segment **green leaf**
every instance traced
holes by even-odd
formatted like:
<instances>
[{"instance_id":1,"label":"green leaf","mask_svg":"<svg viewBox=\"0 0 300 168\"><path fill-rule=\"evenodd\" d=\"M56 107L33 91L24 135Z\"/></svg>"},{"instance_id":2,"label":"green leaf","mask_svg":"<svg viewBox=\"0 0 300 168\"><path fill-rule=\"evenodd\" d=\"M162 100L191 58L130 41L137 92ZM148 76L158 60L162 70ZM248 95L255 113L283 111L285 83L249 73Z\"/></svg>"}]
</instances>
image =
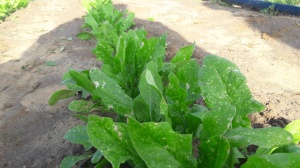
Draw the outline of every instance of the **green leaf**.
<instances>
[{"instance_id":1,"label":"green leaf","mask_svg":"<svg viewBox=\"0 0 300 168\"><path fill-rule=\"evenodd\" d=\"M83 145L86 151L90 149L92 146L90 142L89 143L89 138L87 133L87 129L86 126L76 126L71 129L64 135L64 139L65 139L71 142L76 144L80 144Z\"/></svg>"},{"instance_id":2,"label":"green leaf","mask_svg":"<svg viewBox=\"0 0 300 168\"><path fill-rule=\"evenodd\" d=\"M236 65L228 60L213 55L209 55L204 58L203 64L199 72L199 84L201 88L202 95L208 108L211 108L219 104L235 105L237 113L233 121L233 128L242 127L251 127L250 119L246 116L251 113L261 111L264 109L264 105L253 99L250 91L246 84L246 80L243 74L241 73Z\"/></svg>"},{"instance_id":3,"label":"green leaf","mask_svg":"<svg viewBox=\"0 0 300 168\"><path fill-rule=\"evenodd\" d=\"M187 92L186 102L190 103L188 104L192 103L200 98L200 95L201 91L198 82L199 78L199 74L198 74L200 67L197 61L195 60L189 60L185 65L179 68L176 74L176 75L179 79L181 86L185 87L184 88Z\"/></svg>"},{"instance_id":4,"label":"green leaf","mask_svg":"<svg viewBox=\"0 0 300 168\"><path fill-rule=\"evenodd\" d=\"M148 18L148 22L149 21L153 22L154 20L154 18Z\"/></svg>"},{"instance_id":5,"label":"green leaf","mask_svg":"<svg viewBox=\"0 0 300 168\"><path fill-rule=\"evenodd\" d=\"M88 134L92 145L102 152L103 156L112 164L113 168L119 167L121 163L124 163L125 161L132 160L136 166L140 165L144 165L144 163L138 155L135 150L131 143L131 140L128 135L127 130L127 125L122 123L113 123L113 120L111 118L107 118L90 115L88 119L87 130L88 128Z\"/></svg>"},{"instance_id":6,"label":"green leaf","mask_svg":"<svg viewBox=\"0 0 300 168\"><path fill-rule=\"evenodd\" d=\"M216 135L222 135L231 129L232 121L236 113L235 108L234 106L228 105L218 105L213 108L204 116L203 123L203 128L206 133L206 134L208 137L212 137Z\"/></svg>"},{"instance_id":7,"label":"green leaf","mask_svg":"<svg viewBox=\"0 0 300 168\"><path fill-rule=\"evenodd\" d=\"M151 116L149 112L149 106L145 101L141 95L137 96L133 101L133 109L134 115L137 120L141 122L151 121Z\"/></svg>"},{"instance_id":8,"label":"green leaf","mask_svg":"<svg viewBox=\"0 0 300 168\"><path fill-rule=\"evenodd\" d=\"M90 112L91 109L93 105L93 102L84 100L76 100L72 101L68 106L68 109L74 112Z\"/></svg>"},{"instance_id":9,"label":"green leaf","mask_svg":"<svg viewBox=\"0 0 300 168\"><path fill-rule=\"evenodd\" d=\"M147 123L140 123L129 117L128 122L128 132L133 145L139 155L145 162L149 168L166 167L173 167L192 168L196 167L196 161L192 154L192 136L179 134L173 131L169 124L165 122L155 123L151 122Z\"/></svg>"},{"instance_id":10,"label":"green leaf","mask_svg":"<svg viewBox=\"0 0 300 168\"><path fill-rule=\"evenodd\" d=\"M63 159L60 165L60 168L71 168L78 162L82 160L84 160L92 157L92 155L81 155L79 156L68 156Z\"/></svg>"},{"instance_id":11,"label":"green leaf","mask_svg":"<svg viewBox=\"0 0 300 168\"><path fill-rule=\"evenodd\" d=\"M91 160L92 163L95 164L99 162L103 155L102 154L100 150L97 150L94 154Z\"/></svg>"},{"instance_id":12,"label":"green leaf","mask_svg":"<svg viewBox=\"0 0 300 168\"><path fill-rule=\"evenodd\" d=\"M57 103L60 100L68 98L73 97L77 91L76 90L72 90L64 89L62 90L56 91L56 92L52 94L48 101L49 106L50 105L53 105Z\"/></svg>"},{"instance_id":13,"label":"green leaf","mask_svg":"<svg viewBox=\"0 0 300 168\"><path fill-rule=\"evenodd\" d=\"M45 65L48 66L57 66L57 63L52 61L45 61Z\"/></svg>"},{"instance_id":14,"label":"green leaf","mask_svg":"<svg viewBox=\"0 0 300 168\"><path fill-rule=\"evenodd\" d=\"M82 87L77 85L75 81L74 81L70 75L69 71L68 71L63 75L62 80L62 82L61 83L67 86L68 89L73 90L81 91L84 90Z\"/></svg>"},{"instance_id":15,"label":"green leaf","mask_svg":"<svg viewBox=\"0 0 300 168\"><path fill-rule=\"evenodd\" d=\"M89 121L88 120L87 116L79 114L74 114L74 116L81 120L85 122Z\"/></svg>"},{"instance_id":16,"label":"green leaf","mask_svg":"<svg viewBox=\"0 0 300 168\"><path fill-rule=\"evenodd\" d=\"M186 122L188 126L186 132L188 133L192 133L194 137L198 135L197 134L200 130L199 131L199 127L202 122L204 118L205 114L207 114L207 112L209 112L207 108L203 106L195 104L189 111L188 115L187 113Z\"/></svg>"},{"instance_id":17,"label":"green leaf","mask_svg":"<svg viewBox=\"0 0 300 168\"><path fill-rule=\"evenodd\" d=\"M215 168L220 168L223 166L226 161L230 150L230 146L226 138L219 136L213 136L215 137L211 137L208 141L201 142L198 153L199 153L198 166L198 167Z\"/></svg>"},{"instance_id":18,"label":"green leaf","mask_svg":"<svg viewBox=\"0 0 300 168\"><path fill-rule=\"evenodd\" d=\"M295 144L298 144L300 140L300 119L296 120L295 120L290 123L284 128L285 130L290 132L293 135Z\"/></svg>"},{"instance_id":19,"label":"green leaf","mask_svg":"<svg viewBox=\"0 0 300 168\"><path fill-rule=\"evenodd\" d=\"M70 70L69 73L72 78L77 84L78 85L82 87L87 91L91 93L95 90L95 87L92 81L87 77L83 74L73 70Z\"/></svg>"},{"instance_id":20,"label":"green leaf","mask_svg":"<svg viewBox=\"0 0 300 168\"><path fill-rule=\"evenodd\" d=\"M182 61L190 60L191 56L192 56L194 51L195 45L188 45L190 46L186 46L180 49L176 54L171 60L170 62L172 63L176 63Z\"/></svg>"},{"instance_id":21,"label":"green leaf","mask_svg":"<svg viewBox=\"0 0 300 168\"><path fill-rule=\"evenodd\" d=\"M241 168L275 168L275 164L274 166L272 163L265 159L255 155L248 157L248 159L246 163L241 166Z\"/></svg>"},{"instance_id":22,"label":"green leaf","mask_svg":"<svg viewBox=\"0 0 300 168\"><path fill-rule=\"evenodd\" d=\"M96 68L91 68L90 71L90 76L96 87L95 93L94 94L102 98L102 100L106 107L115 111L120 115L124 116L127 115L132 115L132 99L127 95L126 95L124 91L119 85L116 81L110 78L105 74L98 69Z\"/></svg>"},{"instance_id":23,"label":"green leaf","mask_svg":"<svg viewBox=\"0 0 300 168\"><path fill-rule=\"evenodd\" d=\"M300 154L294 153L275 153L277 154L268 155L264 155L260 157L255 155L254 156L250 156L245 164L242 165L241 168L255 168L255 167L259 168L263 167L270 168L294 168L299 167L300 163Z\"/></svg>"},{"instance_id":24,"label":"green leaf","mask_svg":"<svg viewBox=\"0 0 300 168\"><path fill-rule=\"evenodd\" d=\"M296 153L300 154L300 147L294 144L292 145L288 145L282 146L278 148L277 148L272 152L275 153Z\"/></svg>"},{"instance_id":25,"label":"green leaf","mask_svg":"<svg viewBox=\"0 0 300 168\"><path fill-rule=\"evenodd\" d=\"M161 118L161 114L165 114L161 111L161 106L160 106L162 99L164 99L162 95L162 82L157 70L157 65L153 62L149 62L146 68L142 74L140 80L139 88L140 92L141 95L149 107L149 111L148 112L150 117L150 121L159 121Z\"/></svg>"},{"instance_id":26,"label":"green leaf","mask_svg":"<svg viewBox=\"0 0 300 168\"><path fill-rule=\"evenodd\" d=\"M82 32L76 35L79 39L84 40L88 40L92 38L94 36L88 32Z\"/></svg>"},{"instance_id":27,"label":"green leaf","mask_svg":"<svg viewBox=\"0 0 300 168\"><path fill-rule=\"evenodd\" d=\"M186 122L184 117L183 117L188 110L188 106L186 104L186 98L187 94L186 90L180 87L179 84L179 80L173 72L171 72L168 77L169 81L169 83L166 89L165 93L166 99L168 103L169 109L169 113L172 120L172 126L176 132L184 132L186 128L184 126Z\"/></svg>"},{"instance_id":28,"label":"green leaf","mask_svg":"<svg viewBox=\"0 0 300 168\"><path fill-rule=\"evenodd\" d=\"M237 147L245 147L251 144L252 144L265 148L271 148L289 144L293 142L293 137L289 132L284 130L284 129L276 127L271 127L267 128L256 129L248 128L236 128L229 131L224 135L232 146Z\"/></svg>"}]
</instances>

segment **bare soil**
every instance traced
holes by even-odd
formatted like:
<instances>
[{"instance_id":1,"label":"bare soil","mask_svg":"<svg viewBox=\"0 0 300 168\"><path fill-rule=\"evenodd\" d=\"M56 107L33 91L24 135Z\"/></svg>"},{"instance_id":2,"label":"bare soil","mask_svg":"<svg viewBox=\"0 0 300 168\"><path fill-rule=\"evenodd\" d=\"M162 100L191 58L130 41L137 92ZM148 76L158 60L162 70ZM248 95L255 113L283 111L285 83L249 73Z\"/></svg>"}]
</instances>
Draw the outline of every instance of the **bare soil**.
<instances>
[{"instance_id":1,"label":"bare soil","mask_svg":"<svg viewBox=\"0 0 300 168\"><path fill-rule=\"evenodd\" d=\"M71 67L75 69L87 69L95 66L100 67L101 63L95 59L90 50L95 45L95 41L80 41L75 35L81 31L84 13L79 0L53 0L49 1L39 0L33 0L27 8L17 11L0 24L0 148L0 167L16 168L21 167L57 167L62 159L68 155L75 155L81 153L83 148L65 141L62 137L66 131L75 125L81 124L66 107L72 99L61 101L54 106L49 106L46 101L54 91L64 88L60 83L62 75ZM149 32L149 36L157 36L164 33L168 33L168 45L167 58L170 59L177 51L181 47L195 42L197 46L194 56L200 63L205 54L213 54L221 56L230 60L237 64L248 80L248 84L255 98L266 105L266 110L250 116L254 127L279 126L284 126L292 120L300 119L300 18L291 16L270 16L236 7L223 7L216 4L197 0L151 0L147 1L127 0L115 0L114 3L118 9L128 9L136 14L136 27L143 27ZM58 66L46 66L45 61L55 61ZM148 21L151 17L155 21Z\"/></svg>"}]
</instances>

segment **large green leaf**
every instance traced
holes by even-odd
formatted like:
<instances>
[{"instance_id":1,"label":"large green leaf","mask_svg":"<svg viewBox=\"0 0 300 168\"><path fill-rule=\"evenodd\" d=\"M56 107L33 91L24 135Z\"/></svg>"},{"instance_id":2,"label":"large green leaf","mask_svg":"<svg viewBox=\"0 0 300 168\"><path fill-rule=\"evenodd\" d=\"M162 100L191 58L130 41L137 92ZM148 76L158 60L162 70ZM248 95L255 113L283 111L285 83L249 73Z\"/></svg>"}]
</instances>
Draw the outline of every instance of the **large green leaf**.
<instances>
[{"instance_id":1,"label":"large green leaf","mask_svg":"<svg viewBox=\"0 0 300 168\"><path fill-rule=\"evenodd\" d=\"M166 122L155 123L151 122L142 124L138 122L131 118L129 118L128 123L128 132L133 145L139 155L145 162L149 168L166 167L173 167L192 168L196 168L196 161L193 156L192 151L192 135L185 135L179 134L173 131L169 124Z\"/></svg>"},{"instance_id":2,"label":"large green leaf","mask_svg":"<svg viewBox=\"0 0 300 168\"><path fill-rule=\"evenodd\" d=\"M270 127L268 128L255 129L249 128L236 128L229 131L224 135L232 146L237 147L245 147L251 144L252 144L265 148L271 148L289 144L293 142L293 136L287 131L281 128L277 127Z\"/></svg>"},{"instance_id":3,"label":"large green leaf","mask_svg":"<svg viewBox=\"0 0 300 168\"><path fill-rule=\"evenodd\" d=\"M57 103L60 100L68 98L73 97L77 91L76 90L72 90L64 89L62 90L56 91L56 92L52 94L48 101L49 106L50 105L53 105Z\"/></svg>"},{"instance_id":4,"label":"large green leaf","mask_svg":"<svg viewBox=\"0 0 300 168\"><path fill-rule=\"evenodd\" d=\"M92 157L92 155L81 155L79 156L68 156L63 159L60 165L60 168L71 168L78 162L82 160L87 159Z\"/></svg>"},{"instance_id":5,"label":"large green leaf","mask_svg":"<svg viewBox=\"0 0 300 168\"><path fill-rule=\"evenodd\" d=\"M300 139L300 119L296 120L295 120L288 124L284 129L288 131L292 134L294 138L294 142L297 144L299 143Z\"/></svg>"},{"instance_id":6,"label":"large green leaf","mask_svg":"<svg viewBox=\"0 0 300 168\"><path fill-rule=\"evenodd\" d=\"M102 98L102 100L107 108L112 109L118 113L118 114L123 116L127 115L131 115L132 111L132 99L124 93L123 89L122 89L116 81L110 78L105 74L98 69L96 68L91 68L90 71L90 76L96 87L94 94Z\"/></svg>"},{"instance_id":7,"label":"large green leaf","mask_svg":"<svg viewBox=\"0 0 300 168\"><path fill-rule=\"evenodd\" d=\"M195 45L188 45L190 46L186 46L180 49L176 54L171 60L170 62L172 63L176 63L182 61L190 60L191 56L192 56L194 51Z\"/></svg>"},{"instance_id":8,"label":"large green leaf","mask_svg":"<svg viewBox=\"0 0 300 168\"><path fill-rule=\"evenodd\" d=\"M255 155L254 156L250 156L245 164L242 165L241 168L263 168L261 167L270 168L294 168L299 167L300 163L300 154L294 153L275 153L277 154L268 155L264 155L260 157Z\"/></svg>"},{"instance_id":9,"label":"large green leaf","mask_svg":"<svg viewBox=\"0 0 300 168\"><path fill-rule=\"evenodd\" d=\"M120 164L126 161L131 160L135 163L136 166L143 166L144 163L135 150L131 143L131 140L128 135L127 130L127 125L122 123L113 123L113 120L111 118L107 118L90 115L88 119L87 127L88 131L88 135L90 139L91 144L95 147L102 152L103 156L112 164L113 168L120 167Z\"/></svg>"},{"instance_id":10,"label":"large green leaf","mask_svg":"<svg viewBox=\"0 0 300 168\"><path fill-rule=\"evenodd\" d=\"M185 126L184 126L186 122L184 117L183 117L188 110L188 107L186 103L187 91L181 87L179 86L180 82L179 80L173 72L171 72L168 77L169 79L169 83L166 89L165 94L166 98L168 103L170 116L172 120L172 127L178 132L184 132L185 130Z\"/></svg>"},{"instance_id":11,"label":"large green leaf","mask_svg":"<svg viewBox=\"0 0 300 168\"><path fill-rule=\"evenodd\" d=\"M90 142L89 143L89 138L87 133L87 129L86 126L75 126L67 132L64 136L64 138L73 143L79 144L83 145L86 151L90 149L92 146Z\"/></svg>"},{"instance_id":12,"label":"large green leaf","mask_svg":"<svg viewBox=\"0 0 300 168\"><path fill-rule=\"evenodd\" d=\"M200 93L201 91L198 83L199 77L199 71L200 67L197 61L195 60L190 60L183 66L179 68L176 74L177 77L179 78L181 86L187 91L187 96L186 101L189 103L191 103L195 101L200 98Z\"/></svg>"},{"instance_id":13,"label":"large green leaf","mask_svg":"<svg viewBox=\"0 0 300 168\"><path fill-rule=\"evenodd\" d=\"M208 137L212 137L216 135L222 135L231 129L232 123L232 121L236 113L235 108L234 106L228 105L218 105L213 107L204 117L203 122L203 129Z\"/></svg>"},{"instance_id":14,"label":"large green leaf","mask_svg":"<svg viewBox=\"0 0 300 168\"><path fill-rule=\"evenodd\" d=\"M237 113L233 121L233 127L251 127L250 119L246 116L251 113L261 111L264 109L264 105L253 99L250 91L246 84L246 80L243 74L241 73L236 65L228 60L213 55L209 55L204 58L202 67L200 68L199 83L203 97L207 106L207 107L211 108L219 104L235 105Z\"/></svg>"},{"instance_id":15,"label":"large green leaf","mask_svg":"<svg viewBox=\"0 0 300 168\"><path fill-rule=\"evenodd\" d=\"M215 168L221 168L224 164L226 161L230 150L230 146L226 138L219 136L213 136L215 137L211 137L208 141L204 141L200 143L198 154L199 152L198 167Z\"/></svg>"},{"instance_id":16,"label":"large green leaf","mask_svg":"<svg viewBox=\"0 0 300 168\"><path fill-rule=\"evenodd\" d=\"M140 80L139 88L140 92L141 95L149 107L149 111L150 121L159 121L161 118L161 113L163 113L161 110L161 106L160 106L162 99L164 99L162 95L163 90L162 87L162 82L157 70L157 65L153 62L149 62L146 68L142 74Z\"/></svg>"},{"instance_id":17,"label":"large green leaf","mask_svg":"<svg viewBox=\"0 0 300 168\"><path fill-rule=\"evenodd\" d=\"M68 109L74 112L90 112L91 108L92 110L93 103L92 101L80 100L75 100L73 101L68 105Z\"/></svg>"}]
</instances>

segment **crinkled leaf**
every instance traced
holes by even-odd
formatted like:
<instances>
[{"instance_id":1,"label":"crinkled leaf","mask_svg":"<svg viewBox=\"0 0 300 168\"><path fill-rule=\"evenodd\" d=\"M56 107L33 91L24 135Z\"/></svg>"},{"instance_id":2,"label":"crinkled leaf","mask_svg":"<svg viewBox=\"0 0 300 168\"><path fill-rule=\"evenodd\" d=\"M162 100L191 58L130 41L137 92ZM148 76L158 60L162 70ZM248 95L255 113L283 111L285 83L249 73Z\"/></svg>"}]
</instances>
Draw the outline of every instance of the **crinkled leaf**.
<instances>
[{"instance_id":1,"label":"crinkled leaf","mask_svg":"<svg viewBox=\"0 0 300 168\"><path fill-rule=\"evenodd\" d=\"M92 146L90 142L89 143L89 138L87 133L87 129L86 126L76 126L71 129L64 135L64 139L66 139L71 142L74 143L83 145L86 151L90 149Z\"/></svg>"},{"instance_id":2,"label":"crinkled leaf","mask_svg":"<svg viewBox=\"0 0 300 168\"><path fill-rule=\"evenodd\" d=\"M213 136L215 137L211 137L208 141L204 141L200 143L198 154L199 152L198 167L215 168L221 168L224 164L226 161L230 150L230 146L226 138L219 136Z\"/></svg>"},{"instance_id":3,"label":"crinkled leaf","mask_svg":"<svg viewBox=\"0 0 300 168\"><path fill-rule=\"evenodd\" d=\"M49 106L50 105L53 105L57 103L60 100L68 98L73 97L77 91L76 90L72 90L64 89L62 90L56 91L56 92L52 94L48 101Z\"/></svg>"},{"instance_id":4,"label":"crinkled leaf","mask_svg":"<svg viewBox=\"0 0 300 168\"><path fill-rule=\"evenodd\" d=\"M288 124L284 129L288 131L292 134L294 138L294 142L297 144L299 143L300 139L300 119L296 120L295 120Z\"/></svg>"},{"instance_id":5,"label":"crinkled leaf","mask_svg":"<svg viewBox=\"0 0 300 168\"><path fill-rule=\"evenodd\" d=\"M167 122L153 123L154 122L144 123L140 123L129 117L128 124L128 132L133 145L139 155L145 162L149 168L166 167L179 167L186 168L190 167L192 168L196 167L196 161L193 156L192 151L192 135L184 135L174 132L170 126Z\"/></svg>"},{"instance_id":6,"label":"crinkled leaf","mask_svg":"<svg viewBox=\"0 0 300 168\"><path fill-rule=\"evenodd\" d=\"M188 45L190 46L186 46L180 49L176 54L171 60L170 62L172 63L176 63L182 61L190 60L191 56L192 56L194 51L195 45Z\"/></svg>"},{"instance_id":7,"label":"crinkled leaf","mask_svg":"<svg viewBox=\"0 0 300 168\"><path fill-rule=\"evenodd\" d=\"M204 117L203 122L203 128L206 133L207 136L212 137L216 135L222 135L227 131L231 129L232 121L236 113L235 108L234 106L228 105L216 105L218 106L214 106Z\"/></svg>"},{"instance_id":8,"label":"crinkled leaf","mask_svg":"<svg viewBox=\"0 0 300 168\"><path fill-rule=\"evenodd\" d=\"M88 32L82 32L76 35L79 39L84 40L88 40L92 38L94 36Z\"/></svg>"},{"instance_id":9,"label":"crinkled leaf","mask_svg":"<svg viewBox=\"0 0 300 168\"><path fill-rule=\"evenodd\" d=\"M103 102L107 108L112 109L118 113L118 114L123 116L127 114L128 115L130 115L132 111L132 100L129 96L125 94L123 90L116 81L110 78L105 74L98 69L96 68L91 68L90 71L90 76L96 87L94 94L102 98Z\"/></svg>"},{"instance_id":10,"label":"crinkled leaf","mask_svg":"<svg viewBox=\"0 0 300 168\"><path fill-rule=\"evenodd\" d=\"M146 68L142 74L140 80L139 88L140 92L141 95L149 107L149 111L148 112L150 117L150 121L159 121L161 118L161 108L160 104L162 99L163 99L162 92L162 82L160 77L157 71L157 67L155 63L153 62L149 62Z\"/></svg>"},{"instance_id":11,"label":"crinkled leaf","mask_svg":"<svg viewBox=\"0 0 300 168\"><path fill-rule=\"evenodd\" d=\"M71 168L78 162L82 160L84 160L92 157L92 155L81 155L79 156L68 156L63 159L60 165L60 168Z\"/></svg>"},{"instance_id":12,"label":"crinkled leaf","mask_svg":"<svg viewBox=\"0 0 300 168\"><path fill-rule=\"evenodd\" d=\"M277 154L268 155L264 155L260 157L255 155L254 156L250 156L245 164L242 165L241 168L252 168L256 167L259 168L263 167L270 168L294 168L299 167L300 163L300 154L294 153L275 153Z\"/></svg>"},{"instance_id":13,"label":"crinkled leaf","mask_svg":"<svg viewBox=\"0 0 300 168\"><path fill-rule=\"evenodd\" d=\"M92 101L80 100L76 100L72 101L68 106L68 109L74 112L90 112L91 109L93 105L93 102Z\"/></svg>"},{"instance_id":14,"label":"crinkled leaf","mask_svg":"<svg viewBox=\"0 0 300 168\"><path fill-rule=\"evenodd\" d=\"M237 147L245 147L251 144L252 144L265 148L269 148L276 147L284 145L287 145L293 142L293 136L287 131L281 128L275 127L270 127L268 128L253 129L251 128L236 128L229 131L224 135L232 146Z\"/></svg>"},{"instance_id":15,"label":"crinkled leaf","mask_svg":"<svg viewBox=\"0 0 300 168\"><path fill-rule=\"evenodd\" d=\"M140 165L144 165L144 163L136 152L134 148L131 143L131 140L128 135L127 130L127 125L122 123L113 123L113 120L111 118L107 118L90 115L88 119L87 129L91 144L95 147L102 152L103 156L112 164L113 168L119 167L121 163L124 163L125 161L132 160L136 166Z\"/></svg>"},{"instance_id":16,"label":"crinkled leaf","mask_svg":"<svg viewBox=\"0 0 300 168\"><path fill-rule=\"evenodd\" d=\"M94 164L99 162L103 155L102 154L100 150L97 150L94 154L91 160L92 163Z\"/></svg>"},{"instance_id":17,"label":"crinkled leaf","mask_svg":"<svg viewBox=\"0 0 300 168\"><path fill-rule=\"evenodd\" d=\"M237 113L233 121L233 127L251 127L250 121L247 115L251 113L261 111L264 109L264 105L253 99L250 91L246 84L246 80L243 74L241 73L236 65L228 60L213 55L209 55L204 58L202 67L200 68L199 83L203 97L207 106L207 107L211 108L219 104L235 105Z\"/></svg>"},{"instance_id":18,"label":"crinkled leaf","mask_svg":"<svg viewBox=\"0 0 300 168\"><path fill-rule=\"evenodd\" d=\"M113 65L113 54L114 50L109 44L106 40L102 39L99 39L97 44L96 48L92 49L92 51L96 56L97 59L103 61L104 64Z\"/></svg>"}]
</instances>

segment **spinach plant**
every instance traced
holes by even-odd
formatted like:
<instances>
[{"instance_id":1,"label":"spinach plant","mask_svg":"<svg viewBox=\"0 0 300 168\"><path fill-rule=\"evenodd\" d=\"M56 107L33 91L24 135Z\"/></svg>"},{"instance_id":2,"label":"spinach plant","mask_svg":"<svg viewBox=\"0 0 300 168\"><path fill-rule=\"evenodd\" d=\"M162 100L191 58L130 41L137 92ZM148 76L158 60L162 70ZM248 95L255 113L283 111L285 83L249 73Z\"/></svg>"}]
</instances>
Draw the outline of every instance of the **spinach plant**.
<instances>
[{"instance_id":1,"label":"spinach plant","mask_svg":"<svg viewBox=\"0 0 300 168\"><path fill-rule=\"evenodd\" d=\"M69 70L63 77L63 82L68 88L54 93L49 100L49 104L55 104L59 100L71 97L76 93L81 92L83 99L72 101L68 107L78 117L86 122L86 126L77 126L71 129L65 134L64 138L74 143L82 144L87 152L80 156L68 156L61 163L60 167L71 167L79 161L88 159L98 168L110 163L114 168L119 167L124 163L131 167L192 167L209 167L213 168L224 167L232 168L239 163L239 159L243 158L247 161L241 167L260 167L264 166L275 167L297 167L300 163L300 155L298 146L300 127L299 120L290 123L285 129L275 128L252 129L248 115L255 112L264 110L264 106L253 98L249 89L246 84L246 79L235 64L223 58L212 55L205 56L201 66L196 60L191 58L195 45L186 46L180 49L170 62L165 62L166 34L159 37L146 38L147 32L143 29L131 30L127 31L117 26L112 18L101 17L102 19L93 19L84 23L92 28L90 34L95 35L98 42L97 46L93 51L97 58L103 62L101 69L95 67L84 71ZM85 18L102 16L96 9L105 8L109 16L114 16L114 10L110 1L105 1L99 5L92 0L89 12L95 14ZM111 118L97 116L91 113L98 110L107 111L116 114ZM246 153L246 147L253 144L259 146L255 154ZM112 33L107 33L101 27L104 22L113 26ZM200 145L194 145L198 150L197 155L193 150L193 141L200 141ZM199 99L203 99L205 105L195 104ZM111 36L111 40L103 40ZM105 10L102 11L105 17ZM96 152L91 153L91 149Z\"/></svg>"}]
</instances>

